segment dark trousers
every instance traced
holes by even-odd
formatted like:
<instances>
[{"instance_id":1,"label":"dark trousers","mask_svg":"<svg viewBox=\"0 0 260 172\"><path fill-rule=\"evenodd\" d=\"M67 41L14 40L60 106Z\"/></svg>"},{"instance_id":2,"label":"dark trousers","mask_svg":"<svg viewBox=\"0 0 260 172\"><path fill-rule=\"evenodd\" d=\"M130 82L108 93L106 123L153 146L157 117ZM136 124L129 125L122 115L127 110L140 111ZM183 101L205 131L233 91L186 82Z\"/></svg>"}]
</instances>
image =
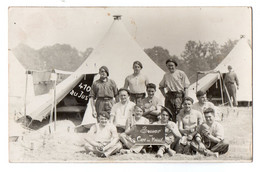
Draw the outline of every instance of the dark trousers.
<instances>
[{"instance_id":1,"label":"dark trousers","mask_svg":"<svg viewBox=\"0 0 260 172\"><path fill-rule=\"evenodd\" d=\"M142 99L144 99L146 94L144 93L135 93L137 94L133 93L130 93L130 101L134 102L136 104L141 104L142 103Z\"/></svg>"},{"instance_id":2,"label":"dark trousers","mask_svg":"<svg viewBox=\"0 0 260 172\"><path fill-rule=\"evenodd\" d=\"M227 84L226 85L226 86L228 93L230 97L230 100L232 97L233 101L233 105L234 107L238 105L236 95L236 90L237 92L236 87L237 86L233 83L229 83Z\"/></svg>"},{"instance_id":3,"label":"dark trousers","mask_svg":"<svg viewBox=\"0 0 260 172\"><path fill-rule=\"evenodd\" d=\"M172 121L175 122L176 122L176 117L181 109L182 108L182 104L184 96L184 93L182 92L167 92L166 94L165 103L165 107L167 107L171 112L173 116L172 117Z\"/></svg>"}]
</instances>

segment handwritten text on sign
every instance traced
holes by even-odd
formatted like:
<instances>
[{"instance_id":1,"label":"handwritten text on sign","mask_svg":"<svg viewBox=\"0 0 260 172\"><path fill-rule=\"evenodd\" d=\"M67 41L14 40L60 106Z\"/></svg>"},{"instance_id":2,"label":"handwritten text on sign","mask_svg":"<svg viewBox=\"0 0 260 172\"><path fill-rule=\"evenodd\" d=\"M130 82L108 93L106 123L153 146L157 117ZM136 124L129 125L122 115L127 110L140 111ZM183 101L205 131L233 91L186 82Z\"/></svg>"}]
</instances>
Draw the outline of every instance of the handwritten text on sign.
<instances>
[{"instance_id":1,"label":"handwritten text on sign","mask_svg":"<svg viewBox=\"0 0 260 172\"><path fill-rule=\"evenodd\" d=\"M90 92L91 88L91 86L86 85L88 84L83 84L82 81L78 86L79 88L80 89L75 91L74 89L70 91L70 94L73 96L83 99L88 100L88 96L84 93L89 92Z\"/></svg>"},{"instance_id":2,"label":"handwritten text on sign","mask_svg":"<svg viewBox=\"0 0 260 172\"><path fill-rule=\"evenodd\" d=\"M160 145L165 143L165 125L136 125L136 127L133 136L132 134L133 138L132 139L134 140L136 145Z\"/></svg>"}]
</instances>

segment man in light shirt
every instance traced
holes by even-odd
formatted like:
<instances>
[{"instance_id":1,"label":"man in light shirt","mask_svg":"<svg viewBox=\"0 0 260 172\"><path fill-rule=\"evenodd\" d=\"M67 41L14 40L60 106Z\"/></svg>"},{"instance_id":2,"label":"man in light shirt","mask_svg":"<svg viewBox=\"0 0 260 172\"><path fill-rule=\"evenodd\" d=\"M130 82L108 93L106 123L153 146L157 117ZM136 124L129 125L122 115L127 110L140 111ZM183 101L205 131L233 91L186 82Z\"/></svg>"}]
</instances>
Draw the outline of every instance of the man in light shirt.
<instances>
[{"instance_id":1,"label":"man in light shirt","mask_svg":"<svg viewBox=\"0 0 260 172\"><path fill-rule=\"evenodd\" d=\"M170 112L174 115L173 116L172 118L175 123L176 121L176 117L182 107L183 98L188 95L187 92L188 92L188 88L190 84L189 80L187 76L183 71L179 70L176 68L178 64L177 63L174 59L171 58L166 61L167 69L168 67L169 72L165 73L162 80L159 85L159 88L161 92L165 98L165 107L166 107L172 111Z\"/></svg>"},{"instance_id":2,"label":"man in light shirt","mask_svg":"<svg viewBox=\"0 0 260 172\"><path fill-rule=\"evenodd\" d=\"M117 128L118 132L120 133L124 132L125 128L126 122L127 119L132 116L135 103L134 103L129 100L129 91L126 89L122 88L118 90L119 94L119 102L113 105L111 112L110 122L114 124Z\"/></svg>"},{"instance_id":3,"label":"man in light shirt","mask_svg":"<svg viewBox=\"0 0 260 172\"><path fill-rule=\"evenodd\" d=\"M136 61L133 63L133 67L134 73L126 77L125 81L124 88L128 89L129 86L130 94L130 100L137 104L140 103L141 103L142 99L146 98L145 97L146 86L149 82L147 76L143 75L141 72L141 71L143 67L142 63L138 61Z\"/></svg>"}]
</instances>

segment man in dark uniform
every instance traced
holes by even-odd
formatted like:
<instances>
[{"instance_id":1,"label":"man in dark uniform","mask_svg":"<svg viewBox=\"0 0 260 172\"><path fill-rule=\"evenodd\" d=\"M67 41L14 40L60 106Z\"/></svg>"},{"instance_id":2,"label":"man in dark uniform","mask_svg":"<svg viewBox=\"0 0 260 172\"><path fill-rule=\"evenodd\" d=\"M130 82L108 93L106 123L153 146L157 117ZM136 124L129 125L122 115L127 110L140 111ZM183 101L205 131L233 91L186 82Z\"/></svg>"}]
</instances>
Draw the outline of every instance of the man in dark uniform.
<instances>
[{"instance_id":1,"label":"man in dark uniform","mask_svg":"<svg viewBox=\"0 0 260 172\"><path fill-rule=\"evenodd\" d=\"M228 67L228 71L229 71L226 75L224 81L225 84L229 95L233 100L233 105L234 107L238 105L237 101L236 94L237 89L239 89L239 81L237 76L235 72L233 71L232 70L232 66L229 65Z\"/></svg>"},{"instance_id":2,"label":"man in dark uniform","mask_svg":"<svg viewBox=\"0 0 260 172\"><path fill-rule=\"evenodd\" d=\"M116 85L115 81L112 80L108 78L109 74L109 71L107 67L106 66L102 66L99 70L100 79L95 81L92 85L89 97L90 97L90 104L92 108L92 113L93 117L97 118L98 120L97 115L102 111L106 111L109 115L111 111L111 109L114 103L114 99L112 99L118 95L118 89Z\"/></svg>"}]
</instances>

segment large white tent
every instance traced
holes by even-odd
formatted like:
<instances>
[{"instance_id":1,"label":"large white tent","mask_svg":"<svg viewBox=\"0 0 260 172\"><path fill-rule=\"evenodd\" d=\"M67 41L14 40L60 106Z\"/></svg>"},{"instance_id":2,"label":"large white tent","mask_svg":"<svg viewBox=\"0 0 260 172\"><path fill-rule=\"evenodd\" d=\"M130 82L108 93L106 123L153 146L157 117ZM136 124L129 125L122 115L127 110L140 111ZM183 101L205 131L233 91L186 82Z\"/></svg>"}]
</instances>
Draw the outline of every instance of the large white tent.
<instances>
[{"instance_id":1,"label":"large white tent","mask_svg":"<svg viewBox=\"0 0 260 172\"><path fill-rule=\"evenodd\" d=\"M141 72L149 77L149 81L154 83L158 85L163 76L164 72L149 58L130 35L125 28L121 20L114 20L108 31L90 56L77 70L66 79L58 85L57 84L56 91L57 103L61 101L74 87L79 81L83 78L84 74L89 74L98 73L98 68L104 65L109 68L109 77L114 80L119 88L123 86L126 76L127 76L133 73L132 65L134 61L138 60L143 64L143 68ZM33 120L41 120L48 115L52 107L53 97L51 91L50 94L43 95L39 96L35 96L34 100L26 107L26 115L30 116ZM82 124L89 123L96 120L92 118L91 107L90 109L88 105ZM162 98L162 96L157 90L158 96ZM97 76L95 79L99 78Z\"/></svg>"},{"instance_id":2,"label":"large white tent","mask_svg":"<svg viewBox=\"0 0 260 172\"><path fill-rule=\"evenodd\" d=\"M252 50L249 45L245 38L241 38L239 41L231 51L225 58L214 70L215 71L222 73L220 74L226 73L228 72L227 68L230 64L236 73L238 77L239 81L239 89L237 92L237 100L240 101L244 101L251 102L252 100ZM201 78L197 83L197 90L207 91L213 84L215 84L218 79L220 79L220 75L217 73L210 73ZM196 82L190 86L189 91L189 96L195 99L196 101Z\"/></svg>"}]
</instances>

